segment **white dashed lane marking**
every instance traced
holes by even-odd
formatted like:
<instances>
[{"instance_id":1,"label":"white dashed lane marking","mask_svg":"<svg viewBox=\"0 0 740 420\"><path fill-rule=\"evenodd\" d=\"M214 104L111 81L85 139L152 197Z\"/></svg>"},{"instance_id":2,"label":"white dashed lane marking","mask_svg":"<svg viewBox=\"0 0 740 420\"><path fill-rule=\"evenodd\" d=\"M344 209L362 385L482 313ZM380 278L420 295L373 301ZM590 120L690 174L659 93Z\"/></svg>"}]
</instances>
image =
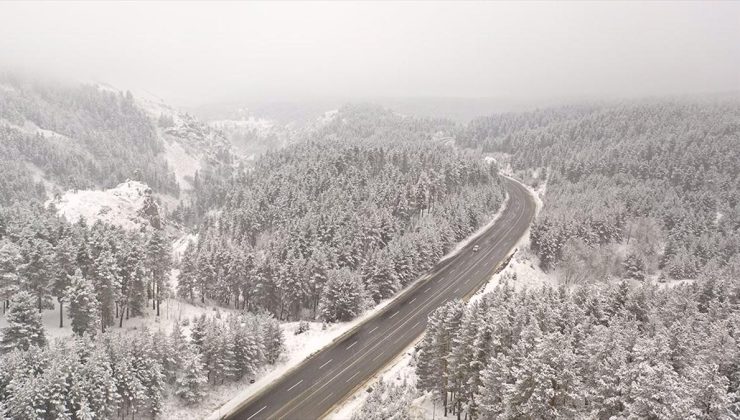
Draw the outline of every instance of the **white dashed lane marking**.
<instances>
[{"instance_id":1,"label":"white dashed lane marking","mask_svg":"<svg viewBox=\"0 0 740 420\"><path fill-rule=\"evenodd\" d=\"M253 416L248 417L248 419L246 420L250 420L256 416L261 412L267 408L267 406L265 406L263 407L252 415Z\"/></svg>"},{"instance_id":2,"label":"white dashed lane marking","mask_svg":"<svg viewBox=\"0 0 740 420\"><path fill-rule=\"evenodd\" d=\"M301 383L304 381L302 380L301 380L295 384L288 389L288 391L290 391L296 387Z\"/></svg>"}]
</instances>

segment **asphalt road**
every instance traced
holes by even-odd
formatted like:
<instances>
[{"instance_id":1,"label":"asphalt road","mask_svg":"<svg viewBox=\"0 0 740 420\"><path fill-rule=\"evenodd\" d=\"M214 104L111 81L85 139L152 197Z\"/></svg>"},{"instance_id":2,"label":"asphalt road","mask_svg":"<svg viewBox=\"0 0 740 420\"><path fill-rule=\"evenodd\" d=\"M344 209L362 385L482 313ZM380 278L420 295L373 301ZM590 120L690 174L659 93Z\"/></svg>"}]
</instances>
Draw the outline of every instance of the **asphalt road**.
<instances>
[{"instance_id":1,"label":"asphalt road","mask_svg":"<svg viewBox=\"0 0 740 420\"><path fill-rule=\"evenodd\" d=\"M247 400L232 413L223 418L246 420L269 419L292 419L307 420L320 418L395 357L424 332L428 316L434 310L450 300L468 297L482 286L505 258L509 255L520 238L526 231L535 213L535 202L525 188L517 182L504 178L509 195L508 205L496 223L456 255L438 264L428 276L400 295L382 311L339 338L332 344L287 373L282 378ZM472 246L480 245L479 251L473 253Z\"/></svg>"}]
</instances>

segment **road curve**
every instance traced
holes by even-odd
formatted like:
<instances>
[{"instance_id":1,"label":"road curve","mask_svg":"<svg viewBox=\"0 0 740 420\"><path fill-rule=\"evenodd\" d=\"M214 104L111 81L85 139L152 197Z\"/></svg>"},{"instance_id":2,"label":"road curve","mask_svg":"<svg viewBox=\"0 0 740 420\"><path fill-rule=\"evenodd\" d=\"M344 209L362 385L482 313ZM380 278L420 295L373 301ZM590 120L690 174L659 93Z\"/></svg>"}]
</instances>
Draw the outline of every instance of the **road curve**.
<instances>
[{"instance_id":1,"label":"road curve","mask_svg":"<svg viewBox=\"0 0 740 420\"><path fill-rule=\"evenodd\" d=\"M362 323L249 399L221 418L244 420L273 419L307 420L320 418L393 359L424 332L428 316L434 310L450 300L468 297L480 288L508 255L527 229L535 214L536 205L528 191L517 181L503 178L509 197L507 206L496 223L456 255L436 265L431 274L400 295L382 311ZM481 247L478 252L471 251L475 243Z\"/></svg>"}]
</instances>

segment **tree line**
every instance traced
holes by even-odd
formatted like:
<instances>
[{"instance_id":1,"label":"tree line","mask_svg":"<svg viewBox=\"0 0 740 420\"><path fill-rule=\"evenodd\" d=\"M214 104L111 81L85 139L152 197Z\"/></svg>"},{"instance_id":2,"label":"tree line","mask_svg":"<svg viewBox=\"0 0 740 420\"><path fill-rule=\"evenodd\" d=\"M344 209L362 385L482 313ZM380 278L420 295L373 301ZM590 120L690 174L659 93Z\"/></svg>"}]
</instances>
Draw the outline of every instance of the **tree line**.
<instances>
[{"instance_id":1,"label":"tree line","mask_svg":"<svg viewBox=\"0 0 740 420\"><path fill-rule=\"evenodd\" d=\"M740 123L740 102L732 100L695 99L639 101L578 107L563 107L518 114L507 114L481 118L472 122L459 142L501 155L523 174L539 172L538 182L547 180L544 208L531 229L532 249L538 254L542 269L568 271L566 278L575 279L586 277L596 280L619 277L642 279L653 274L675 279L697 278L706 267L723 266L740 251Z\"/></svg>"},{"instance_id":2,"label":"tree line","mask_svg":"<svg viewBox=\"0 0 740 420\"><path fill-rule=\"evenodd\" d=\"M204 398L210 384L220 384L226 381L237 381L244 377L253 377L266 363L274 363L284 349L284 339L279 325L274 318L248 314L195 318L187 336L178 322L169 334L144 330L121 333L112 331L78 337L72 340L59 340L47 345L33 297L25 292L20 292L8 314L9 327L3 331L2 350L12 349L0 357L0 418L28 419L47 418L86 420L98 418L156 417L162 413L165 398L171 393L187 404L195 404Z\"/></svg>"},{"instance_id":3,"label":"tree line","mask_svg":"<svg viewBox=\"0 0 740 420\"><path fill-rule=\"evenodd\" d=\"M21 204L0 210L0 276L3 280L0 291L4 313L11 304L16 294L24 291L34 297L37 310L52 309L56 299L60 313L60 327L63 326L63 306L68 305L74 331L80 335L98 330L104 331L114 325L123 326L125 320L142 314L149 303L159 316L161 302L170 295L169 280L171 265L171 245L164 231L156 229L130 231L98 221L89 226L83 218L73 225L57 215L55 209L32 204Z\"/></svg>"},{"instance_id":4,"label":"tree line","mask_svg":"<svg viewBox=\"0 0 740 420\"><path fill-rule=\"evenodd\" d=\"M314 318L336 321L351 319L368 304L390 296L433 265L457 242L468 236L502 205L505 193L495 165L486 164L477 153L455 149L434 140L434 134L445 127L439 122L400 117L390 112L371 107L347 107L340 111L336 119L307 141L264 156L256 162L253 169L240 173L223 187L223 205L203 222L199 230L199 240L186 251L179 280L178 295L193 300L213 299L224 304L253 311L266 310L282 320Z\"/></svg>"}]
</instances>

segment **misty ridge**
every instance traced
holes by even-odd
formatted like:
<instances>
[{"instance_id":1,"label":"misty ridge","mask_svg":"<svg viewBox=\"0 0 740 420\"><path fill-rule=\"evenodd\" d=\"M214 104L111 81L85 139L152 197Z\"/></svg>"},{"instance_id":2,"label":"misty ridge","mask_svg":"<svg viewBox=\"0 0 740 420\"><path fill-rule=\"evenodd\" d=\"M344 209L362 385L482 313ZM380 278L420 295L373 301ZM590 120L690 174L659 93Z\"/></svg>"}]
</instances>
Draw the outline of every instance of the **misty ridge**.
<instances>
[{"instance_id":1,"label":"misty ridge","mask_svg":"<svg viewBox=\"0 0 740 420\"><path fill-rule=\"evenodd\" d=\"M0 420L11 419L438 419L740 419L740 4L731 2L497 3L449 2L168 2L80 3L5 2L0 5Z\"/></svg>"}]
</instances>

